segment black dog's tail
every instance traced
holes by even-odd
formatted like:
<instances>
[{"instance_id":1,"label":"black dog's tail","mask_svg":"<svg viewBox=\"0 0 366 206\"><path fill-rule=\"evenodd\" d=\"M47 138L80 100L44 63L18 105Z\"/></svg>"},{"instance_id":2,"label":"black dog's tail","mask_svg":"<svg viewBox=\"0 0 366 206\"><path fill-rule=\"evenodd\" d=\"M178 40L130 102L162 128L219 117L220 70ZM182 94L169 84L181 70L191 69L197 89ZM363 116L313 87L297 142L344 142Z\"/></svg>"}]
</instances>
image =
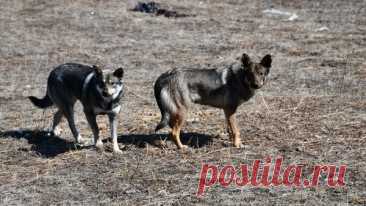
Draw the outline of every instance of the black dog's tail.
<instances>
[{"instance_id":1,"label":"black dog's tail","mask_svg":"<svg viewBox=\"0 0 366 206\"><path fill-rule=\"evenodd\" d=\"M28 97L31 102L36 106L40 108L44 109L53 105L53 103L49 96L46 94L42 99L36 98L38 97L30 96Z\"/></svg>"}]
</instances>

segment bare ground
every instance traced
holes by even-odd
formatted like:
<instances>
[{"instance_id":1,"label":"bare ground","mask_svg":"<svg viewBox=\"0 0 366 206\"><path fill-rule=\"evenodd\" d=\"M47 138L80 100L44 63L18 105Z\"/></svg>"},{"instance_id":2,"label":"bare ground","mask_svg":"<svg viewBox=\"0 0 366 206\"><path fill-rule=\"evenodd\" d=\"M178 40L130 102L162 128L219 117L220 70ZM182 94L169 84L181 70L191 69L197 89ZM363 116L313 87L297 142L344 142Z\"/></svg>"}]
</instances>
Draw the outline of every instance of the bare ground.
<instances>
[{"instance_id":1,"label":"bare ground","mask_svg":"<svg viewBox=\"0 0 366 206\"><path fill-rule=\"evenodd\" d=\"M15 1L5 0L0 2L0 105L0 205L7 205L250 205L366 205L366 96L366 2L359 0L292 1L284 0L256 1L184 0L160 1L164 7L190 16L183 18L168 18L129 11L136 1ZM184 128L183 141L191 146L187 152L179 152L167 137L167 129L158 135L152 132L160 117L153 95L152 85L159 74L171 68L184 66L199 67L221 66L234 61L242 52L246 52L257 59L269 52L275 57L268 84L250 101L241 106L237 115L244 145L244 149L232 149L226 131L222 111L208 107L198 106L191 111ZM26 98L29 95L44 96L48 72L55 66L67 62L76 62L101 65L109 70L121 66L126 68L125 82L127 87L120 116L119 133L120 146L125 146L123 155L117 156L111 154L107 120L103 116L98 119L108 149L102 154L91 148L75 148L67 123L62 123L63 133L58 137L47 136L44 130L50 126L53 109L42 111L32 106ZM268 156L283 156L286 164L300 164L306 166L306 176L315 164L347 164L346 186L341 188L328 188L323 184L316 188L256 187L215 186L208 189L204 197L196 197L197 186L201 163L217 164L221 167L227 164L250 163L255 159L262 159ZM263 10L271 8L296 13L299 17L293 21L288 21L288 17L266 15ZM91 136L91 132L77 104L78 126L84 136ZM166 144L163 148L159 143L161 138Z\"/></svg>"}]
</instances>

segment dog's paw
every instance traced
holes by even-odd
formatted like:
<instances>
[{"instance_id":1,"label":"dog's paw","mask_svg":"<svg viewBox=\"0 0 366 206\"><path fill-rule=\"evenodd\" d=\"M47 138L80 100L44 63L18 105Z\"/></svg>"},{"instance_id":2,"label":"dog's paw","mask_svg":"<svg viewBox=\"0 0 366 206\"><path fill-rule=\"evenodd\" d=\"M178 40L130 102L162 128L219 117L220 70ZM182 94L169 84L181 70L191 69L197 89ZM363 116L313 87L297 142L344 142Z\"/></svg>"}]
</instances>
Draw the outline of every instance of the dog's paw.
<instances>
[{"instance_id":1,"label":"dog's paw","mask_svg":"<svg viewBox=\"0 0 366 206\"><path fill-rule=\"evenodd\" d=\"M95 148L99 151L104 151L104 149L103 142L101 141L97 141L95 144Z\"/></svg>"},{"instance_id":2,"label":"dog's paw","mask_svg":"<svg viewBox=\"0 0 366 206\"><path fill-rule=\"evenodd\" d=\"M190 148L186 145L181 145L181 147L180 145L178 149L181 150L187 150Z\"/></svg>"},{"instance_id":3,"label":"dog's paw","mask_svg":"<svg viewBox=\"0 0 366 206\"><path fill-rule=\"evenodd\" d=\"M94 145L94 140L90 138L83 138L79 135L77 139L76 145L77 144L83 147L86 147Z\"/></svg>"},{"instance_id":4,"label":"dog's paw","mask_svg":"<svg viewBox=\"0 0 366 206\"><path fill-rule=\"evenodd\" d=\"M79 133L76 138L76 140L78 144L82 144L85 140Z\"/></svg>"},{"instance_id":5,"label":"dog's paw","mask_svg":"<svg viewBox=\"0 0 366 206\"><path fill-rule=\"evenodd\" d=\"M54 130L51 128L44 131L47 132L47 136L59 136L61 133L61 129L56 129Z\"/></svg>"},{"instance_id":6,"label":"dog's paw","mask_svg":"<svg viewBox=\"0 0 366 206\"><path fill-rule=\"evenodd\" d=\"M88 139L83 139L82 144L85 146L90 146L94 145L94 140L90 138Z\"/></svg>"},{"instance_id":7,"label":"dog's paw","mask_svg":"<svg viewBox=\"0 0 366 206\"><path fill-rule=\"evenodd\" d=\"M178 153L185 154L190 154L194 153L194 148L190 147L186 145L185 145L180 149L179 148Z\"/></svg>"},{"instance_id":8,"label":"dog's paw","mask_svg":"<svg viewBox=\"0 0 366 206\"><path fill-rule=\"evenodd\" d=\"M57 136L61 135L62 129L60 127L56 127L52 132L53 132L53 135Z\"/></svg>"},{"instance_id":9,"label":"dog's paw","mask_svg":"<svg viewBox=\"0 0 366 206\"><path fill-rule=\"evenodd\" d=\"M236 144L234 144L234 147L240 149L240 148L244 148L245 147L244 144L240 143Z\"/></svg>"},{"instance_id":10,"label":"dog's paw","mask_svg":"<svg viewBox=\"0 0 366 206\"><path fill-rule=\"evenodd\" d=\"M121 150L118 148L114 148L113 151L114 154L119 155L123 154L122 150Z\"/></svg>"}]
</instances>

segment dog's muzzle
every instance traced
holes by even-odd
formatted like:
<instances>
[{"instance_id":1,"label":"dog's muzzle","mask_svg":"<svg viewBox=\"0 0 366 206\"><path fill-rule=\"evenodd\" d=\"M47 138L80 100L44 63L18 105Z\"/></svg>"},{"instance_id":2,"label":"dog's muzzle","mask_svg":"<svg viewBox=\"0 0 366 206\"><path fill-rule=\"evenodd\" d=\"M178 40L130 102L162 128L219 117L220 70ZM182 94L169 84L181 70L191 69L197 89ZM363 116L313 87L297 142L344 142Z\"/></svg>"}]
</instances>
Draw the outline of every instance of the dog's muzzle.
<instances>
[{"instance_id":1,"label":"dog's muzzle","mask_svg":"<svg viewBox=\"0 0 366 206\"><path fill-rule=\"evenodd\" d=\"M252 84L251 87L255 89L258 89L262 87L256 84Z\"/></svg>"}]
</instances>

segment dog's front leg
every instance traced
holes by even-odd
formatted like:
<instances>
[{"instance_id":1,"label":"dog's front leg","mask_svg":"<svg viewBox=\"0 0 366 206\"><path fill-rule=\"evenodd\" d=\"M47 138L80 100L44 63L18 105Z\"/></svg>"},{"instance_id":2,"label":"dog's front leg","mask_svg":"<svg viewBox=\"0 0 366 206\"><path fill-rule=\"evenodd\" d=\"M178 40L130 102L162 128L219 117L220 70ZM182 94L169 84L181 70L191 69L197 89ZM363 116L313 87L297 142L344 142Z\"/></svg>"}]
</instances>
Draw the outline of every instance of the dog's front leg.
<instances>
[{"instance_id":1,"label":"dog's front leg","mask_svg":"<svg viewBox=\"0 0 366 206\"><path fill-rule=\"evenodd\" d=\"M121 154L122 152L119 147L118 145L117 136L117 129L118 121L117 114L119 113L110 113L112 114L108 114L110 124L111 136L113 143L113 152L117 154Z\"/></svg>"},{"instance_id":2,"label":"dog's front leg","mask_svg":"<svg viewBox=\"0 0 366 206\"><path fill-rule=\"evenodd\" d=\"M234 116L235 110L227 109L224 110L225 115L229 130L229 134L233 141L233 143L234 147L238 148L242 147L241 139L240 136L240 132L238 128L237 127L235 115Z\"/></svg>"}]
</instances>

